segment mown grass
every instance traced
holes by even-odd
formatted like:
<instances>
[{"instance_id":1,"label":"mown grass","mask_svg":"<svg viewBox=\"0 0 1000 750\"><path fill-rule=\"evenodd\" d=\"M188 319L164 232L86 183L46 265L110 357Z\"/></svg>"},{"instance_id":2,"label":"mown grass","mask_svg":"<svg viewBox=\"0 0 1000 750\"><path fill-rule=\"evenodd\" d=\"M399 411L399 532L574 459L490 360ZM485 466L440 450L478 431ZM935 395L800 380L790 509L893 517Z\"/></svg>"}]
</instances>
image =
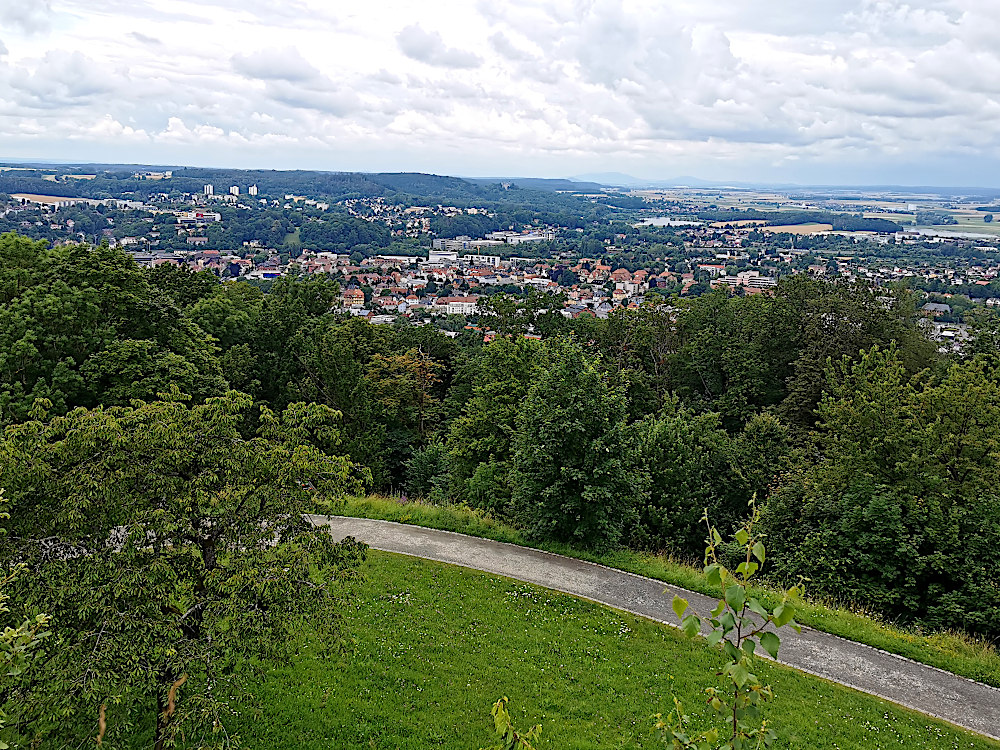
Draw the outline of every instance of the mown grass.
<instances>
[{"instance_id":1,"label":"mown grass","mask_svg":"<svg viewBox=\"0 0 1000 750\"><path fill-rule=\"evenodd\" d=\"M332 660L318 658L307 642L295 663L271 671L256 691L263 709L256 717L244 713L241 726L232 726L250 748L378 748L471 750L490 745L490 706L499 696L508 695L518 725L543 724L541 748L594 750L662 746L652 728L652 714L669 709L672 693L682 699L697 723L713 720L700 698L704 687L713 683L722 658L719 650L686 638L674 629L541 588L463 568L373 551L362 582L353 585L344 628L357 643L349 656ZM778 748L958 748L998 750L1000 745L869 696L763 661L759 670L778 695L767 711L780 737Z\"/></svg>"},{"instance_id":2,"label":"mown grass","mask_svg":"<svg viewBox=\"0 0 1000 750\"><path fill-rule=\"evenodd\" d=\"M345 505L331 511L345 515L388 520L462 533L546 550L602 564L710 595L718 595L707 583L699 568L678 562L666 556L646 554L623 550L597 555L563 545L532 542L517 530L462 506L440 506L416 502L402 504L394 499L378 497L350 498ZM899 627L862 612L828 602L806 600L798 606L797 620L805 625L1000 688L1000 653L988 643L957 633L924 633ZM759 588L755 594L773 605L781 598L777 589Z\"/></svg>"}]
</instances>

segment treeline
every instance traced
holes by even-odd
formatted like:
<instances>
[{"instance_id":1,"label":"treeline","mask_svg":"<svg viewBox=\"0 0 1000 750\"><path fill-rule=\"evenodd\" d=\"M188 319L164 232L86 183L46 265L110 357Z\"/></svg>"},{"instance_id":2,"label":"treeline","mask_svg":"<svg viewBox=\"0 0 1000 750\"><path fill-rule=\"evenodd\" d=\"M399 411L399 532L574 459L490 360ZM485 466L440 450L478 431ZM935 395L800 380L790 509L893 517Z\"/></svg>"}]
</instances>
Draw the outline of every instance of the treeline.
<instances>
[{"instance_id":1,"label":"treeline","mask_svg":"<svg viewBox=\"0 0 1000 750\"><path fill-rule=\"evenodd\" d=\"M860 214L852 215L821 211L768 211L727 209L729 210L711 210L701 211L696 214L699 220L711 222L733 222L755 220L760 220L774 226L792 225L814 223L831 224L834 231L863 231L888 233L900 231L902 227L895 222L881 218L867 218Z\"/></svg>"},{"instance_id":2,"label":"treeline","mask_svg":"<svg viewBox=\"0 0 1000 750\"><path fill-rule=\"evenodd\" d=\"M525 224L537 217L571 217L589 213L602 216L608 212L607 207L592 204L590 199L542 188L513 185L505 186L498 181L470 181L455 177L416 173L349 173L300 170L246 170L197 168L187 167L174 169L171 179L153 180L133 178L133 167L95 167L96 178L87 180L53 181L44 179L40 173L22 170L0 174L0 194L27 193L100 199L129 197L143 199L163 193L178 195L184 193L201 194L205 184L214 185L217 194L224 194L232 184L243 188L256 183L262 197L280 198L287 194L298 194L335 200L382 197L396 204L432 206L441 203L463 207L477 206L498 208L522 206ZM609 195L603 202L632 207L641 207L641 200ZM62 175L66 171L53 166L52 172Z\"/></svg>"},{"instance_id":3,"label":"treeline","mask_svg":"<svg viewBox=\"0 0 1000 750\"><path fill-rule=\"evenodd\" d=\"M38 398L48 400L51 413L157 401L164 394L188 393L197 404L234 388L277 414L305 401L340 412L338 451L366 470L367 489L468 504L517 525L534 537L601 549L624 545L696 559L702 552L704 510L722 530L742 523L753 496L764 510L770 575L783 581L806 575L813 591L870 608L903 622L1000 637L1000 464L1000 334L983 329L963 359L944 358L920 332L913 301L906 291L827 283L800 276L783 279L774 296L730 297L721 292L617 313L606 320L562 317L557 300L542 295L493 297L479 322L498 336L485 344L482 330L462 329L453 338L429 326L374 326L334 311L338 286L326 278L281 279L265 294L255 287L165 266L145 272L116 250L80 246L55 248L7 234L0 241L0 418L9 431L31 421Z\"/></svg>"}]
</instances>

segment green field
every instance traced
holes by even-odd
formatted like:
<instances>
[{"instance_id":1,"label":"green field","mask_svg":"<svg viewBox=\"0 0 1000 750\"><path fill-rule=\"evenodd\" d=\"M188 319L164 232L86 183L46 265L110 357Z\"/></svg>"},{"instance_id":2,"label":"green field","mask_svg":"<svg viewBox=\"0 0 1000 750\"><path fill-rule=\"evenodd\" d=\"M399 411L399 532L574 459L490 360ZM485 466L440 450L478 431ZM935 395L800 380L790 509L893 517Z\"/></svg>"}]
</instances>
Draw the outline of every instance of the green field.
<instances>
[{"instance_id":1,"label":"green field","mask_svg":"<svg viewBox=\"0 0 1000 750\"><path fill-rule=\"evenodd\" d=\"M499 696L508 695L518 724L542 723L542 749L660 747L649 717L668 708L672 692L685 700L691 715L705 721L710 716L698 698L702 687L713 683L715 670L723 663L720 653L667 627L529 585L439 563L374 552L365 566L366 580L355 585L345 627L357 643L351 656L332 662L314 658L307 646L297 662L270 673L258 692L263 711L237 728L247 748L448 748L472 750L489 744L490 706ZM999 745L874 698L782 667L761 663L760 670L778 694L769 711L784 748L999 748Z\"/></svg>"},{"instance_id":2,"label":"green field","mask_svg":"<svg viewBox=\"0 0 1000 750\"><path fill-rule=\"evenodd\" d=\"M855 608L824 601L807 601L798 607L797 620L811 627L878 648L988 684L1000 687L1000 653L990 644L955 633L921 633L896 626ZM458 532L518 544L523 544L596 562L711 595L718 593L708 586L699 568L673 560L669 557L622 550L599 556L556 544L537 544L525 539L517 530L458 505L438 506L414 502L403 505L391 499L370 497L349 500L347 505L331 511L353 516L384 519ZM780 597L779 592L757 589L758 598L775 604Z\"/></svg>"}]
</instances>

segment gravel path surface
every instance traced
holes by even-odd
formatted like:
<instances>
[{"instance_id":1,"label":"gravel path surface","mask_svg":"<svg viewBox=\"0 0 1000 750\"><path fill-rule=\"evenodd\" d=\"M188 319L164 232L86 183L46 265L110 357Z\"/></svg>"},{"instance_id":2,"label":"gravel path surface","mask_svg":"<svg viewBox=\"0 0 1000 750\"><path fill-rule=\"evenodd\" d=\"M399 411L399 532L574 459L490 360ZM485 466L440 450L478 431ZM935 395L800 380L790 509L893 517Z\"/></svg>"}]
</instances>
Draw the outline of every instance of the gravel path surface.
<instances>
[{"instance_id":1,"label":"gravel path surface","mask_svg":"<svg viewBox=\"0 0 1000 750\"><path fill-rule=\"evenodd\" d=\"M587 599L674 626L678 623L670 607L674 592L686 597L695 612L707 615L717 600L645 577L546 552L455 533L384 521L337 516L312 516L313 523L328 525L337 539L352 536L376 549L448 563L520 580ZM779 661L795 668L859 690L1000 740L1000 690L950 673L803 626L801 635L790 630L782 634Z\"/></svg>"}]
</instances>

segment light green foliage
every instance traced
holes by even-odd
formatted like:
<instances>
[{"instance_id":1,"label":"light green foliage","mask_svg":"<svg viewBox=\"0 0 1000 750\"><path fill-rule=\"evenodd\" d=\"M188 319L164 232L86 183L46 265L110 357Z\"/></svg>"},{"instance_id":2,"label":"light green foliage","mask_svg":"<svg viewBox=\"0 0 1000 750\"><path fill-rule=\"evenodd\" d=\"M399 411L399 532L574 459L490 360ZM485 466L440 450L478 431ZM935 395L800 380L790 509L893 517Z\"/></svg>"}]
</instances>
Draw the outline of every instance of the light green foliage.
<instances>
[{"instance_id":1,"label":"light green foliage","mask_svg":"<svg viewBox=\"0 0 1000 750\"><path fill-rule=\"evenodd\" d=\"M752 750L770 746L778 737L763 715L763 706L774 697L773 689L758 676L759 663L756 649L759 645L773 660L777 658L781 638L773 631L785 626L800 630L794 619L794 603L801 595L801 587L791 587L775 607L767 607L751 590L751 583L766 561L766 551L762 536L756 529L760 514L752 502L750 519L734 533L734 539L745 555L732 572L719 561L718 550L723 541L716 528L708 524L704 573L709 584L716 587L722 596L709 618L687 613L688 602L676 594L671 605L681 623L680 628L689 638L698 635L704 624L708 626L706 640L711 646L721 645L727 660L720 673L724 683L722 687L706 687L707 704L723 719L724 725L697 732L679 700L675 696L673 710L665 717L657 715L656 727L675 750Z\"/></svg>"},{"instance_id":2,"label":"light green foliage","mask_svg":"<svg viewBox=\"0 0 1000 750\"><path fill-rule=\"evenodd\" d=\"M210 295L197 298L187 308L187 314L201 329L215 338L223 352L251 338L255 319L260 313L264 296L258 288L241 281L234 281L216 286Z\"/></svg>"},{"instance_id":3,"label":"light green foliage","mask_svg":"<svg viewBox=\"0 0 1000 750\"><path fill-rule=\"evenodd\" d=\"M137 732L154 732L157 749L181 735L201 747L232 746L233 700L245 695L264 667L288 658L303 622L336 645L339 584L363 559L364 547L350 540L340 544L304 520L300 514L325 508L344 491L357 491L364 474L338 453L337 413L323 406L294 404L280 414L254 404L248 396L232 392L191 407L176 392L170 400L88 411L81 409L50 419L37 412L36 419L6 429L0 441L0 478L10 493L10 535L0 540L0 562L24 561L32 575L19 577L12 592L27 607L52 613L55 617L45 657L5 695L5 707L30 736L46 743L76 745L93 735L98 713L106 713L105 746L116 747Z\"/></svg>"},{"instance_id":4,"label":"light green foliage","mask_svg":"<svg viewBox=\"0 0 1000 750\"><path fill-rule=\"evenodd\" d=\"M541 734L541 725L536 725L522 733L516 731L507 707L509 700L506 696L497 700L490 711L494 721L494 730L499 742L486 750L536 750L531 743L538 740Z\"/></svg>"},{"instance_id":5,"label":"light green foliage","mask_svg":"<svg viewBox=\"0 0 1000 750\"><path fill-rule=\"evenodd\" d=\"M382 417L381 421L389 431L415 431L415 443L427 436L432 424L436 424L440 418L441 406L436 387L441 381L442 365L418 349L410 349L400 354L374 354L369 364L367 375L371 391Z\"/></svg>"}]
</instances>

